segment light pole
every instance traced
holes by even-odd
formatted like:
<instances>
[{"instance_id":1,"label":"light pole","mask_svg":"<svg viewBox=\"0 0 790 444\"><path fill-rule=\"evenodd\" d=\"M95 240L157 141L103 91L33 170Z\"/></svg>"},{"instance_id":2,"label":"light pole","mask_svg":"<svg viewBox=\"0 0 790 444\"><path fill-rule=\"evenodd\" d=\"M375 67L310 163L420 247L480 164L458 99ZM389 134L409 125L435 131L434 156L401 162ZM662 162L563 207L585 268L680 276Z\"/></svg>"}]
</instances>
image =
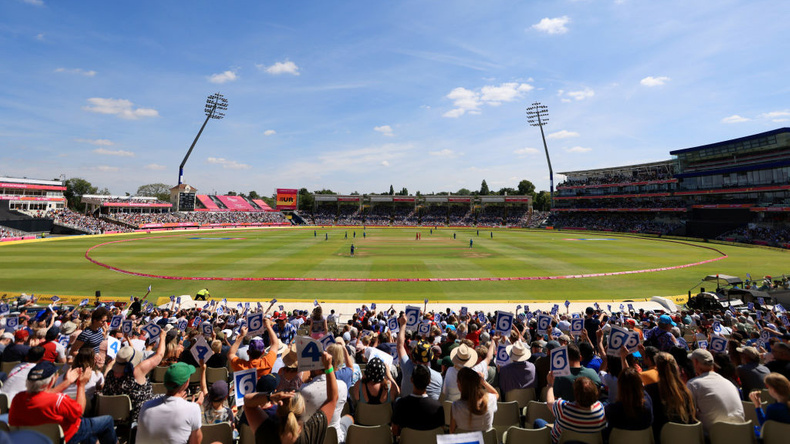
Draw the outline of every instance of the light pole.
<instances>
[{"instance_id":1,"label":"light pole","mask_svg":"<svg viewBox=\"0 0 790 444\"><path fill-rule=\"evenodd\" d=\"M186 163L208 121L213 118L219 120L224 118L228 103L227 99L219 93L216 93L208 96L204 110L207 116L197 135L184 158L179 167L178 184L180 186L183 182L183 170Z\"/></svg>"},{"instance_id":2,"label":"light pole","mask_svg":"<svg viewBox=\"0 0 790 444\"><path fill-rule=\"evenodd\" d=\"M554 191L553 176L553 172L546 142L543 126L549 121L548 116L548 107L538 102L534 102L531 106L527 107L526 112L528 123L532 126L539 126L549 169L550 179L550 207L553 207L553 197Z\"/></svg>"}]
</instances>

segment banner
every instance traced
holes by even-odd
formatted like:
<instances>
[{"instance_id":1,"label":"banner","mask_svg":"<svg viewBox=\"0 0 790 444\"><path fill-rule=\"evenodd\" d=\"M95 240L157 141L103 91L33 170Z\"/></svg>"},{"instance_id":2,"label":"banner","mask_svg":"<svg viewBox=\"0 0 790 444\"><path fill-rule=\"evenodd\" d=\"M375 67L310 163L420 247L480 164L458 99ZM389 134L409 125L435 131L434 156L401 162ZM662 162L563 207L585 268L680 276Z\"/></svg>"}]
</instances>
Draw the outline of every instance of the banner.
<instances>
[{"instance_id":1,"label":"banner","mask_svg":"<svg viewBox=\"0 0 790 444\"><path fill-rule=\"evenodd\" d=\"M276 206L277 210L295 210L297 207L298 189L277 189L276 191L277 197L276 202Z\"/></svg>"}]
</instances>

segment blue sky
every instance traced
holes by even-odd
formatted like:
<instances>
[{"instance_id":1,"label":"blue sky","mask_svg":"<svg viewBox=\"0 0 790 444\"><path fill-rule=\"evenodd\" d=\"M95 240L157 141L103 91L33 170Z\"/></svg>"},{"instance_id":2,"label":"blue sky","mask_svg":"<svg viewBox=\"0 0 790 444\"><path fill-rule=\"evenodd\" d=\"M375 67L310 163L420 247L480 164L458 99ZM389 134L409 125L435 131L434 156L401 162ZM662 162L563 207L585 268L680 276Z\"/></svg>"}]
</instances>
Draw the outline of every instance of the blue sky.
<instances>
[{"instance_id":1,"label":"blue sky","mask_svg":"<svg viewBox=\"0 0 790 444\"><path fill-rule=\"evenodd\" d=\"M134 193L139 185L156 182L176 183L178 166L202 123L205 96L219 91L230 101L226 119L209 122L185 169L185 181L203 192L256 191L267 196L277 188L331 189L337 192L384 192L392 186L425 193L479 188L483 179L495 190L529 178L540 189L548 189L548 174L539 131L526 123L525 108L537 100L549 107L548 143L555 172L666 160L669 151L733 138L790 125L790 28L783 20L790 15L790 2L759 0L667 0L309 1L93 1L3 0L0 11L0 175L37 178L82 177L117 194Z\"/></svg>"}]
</instances>

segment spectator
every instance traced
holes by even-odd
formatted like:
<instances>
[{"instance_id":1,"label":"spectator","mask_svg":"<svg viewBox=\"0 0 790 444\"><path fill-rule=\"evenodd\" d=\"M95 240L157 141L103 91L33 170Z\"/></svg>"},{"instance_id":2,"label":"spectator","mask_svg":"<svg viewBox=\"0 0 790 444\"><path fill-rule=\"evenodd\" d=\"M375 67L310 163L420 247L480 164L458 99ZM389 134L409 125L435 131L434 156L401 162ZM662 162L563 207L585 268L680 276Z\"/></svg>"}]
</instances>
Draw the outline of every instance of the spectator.
<instances>
[{"instance_id":1,"label":"spectator","mask_svg":"<svg viewBox=\"0 0 790 444\"><path fill-rule=\"evenodd\" d=\"M568 358L570 365L571 375L552 378L554 391L558 397L568 401L575 401L574 381L578 378L585 377L589 379L598 387L602 384L597 373L591 369L581 366L581 357L578 346L572 343L567 346Z\"/></svg>"},{"instance_id":2,"label":"spectator","mask_svg":"<svg viewBox=\"0 0 790 444\"><path fill-rule=\"evenodd\" d=\"M57 340L60 334L60 328L53 326L46 331L45 340L47 341L41 345L45 350L44 360L55 363L62 364L66 362L65 349Z\"/></svg>"},{"instance_id":3,"label":"spectator","mask_svg":"<svg viewBox=\"0 0 790 444\"><path fill-rule=\"evenodd\" d=\"M91 377L85 385L85 393L88 400L92 399L97 391L101 389L105 379L104 374L99 371L95 363L95 354L91 348L83 348L77 354L69 368L81 369L92 372ZM76 387L71 385L62 392L76 400ZM57 384L63 383L66 375L63 373L58 377Z\"/></svg>"},{"instance_id":4,"label":"spectator","mask_svg":"<svg viewBox=\"0 0 790 444\"><path fill-rule=\"evenodd\" d=\"M517 389L534 388L536 384L535 366L527 360L531 357L531 353L521 341L517 341L516 343L508 347L511 362L500 369L499 380L499 384L500 390L505 399L507 399L507 393L512 390Z\"/></svg>"},{"instance_id":5,"label":"spectator","mask_svg":"<svg viewBox=\"0 0 790 444\"><path fill-rule=\"evenodd\" d=\"M328 327L326 318L322 314L322 307L319 305L314 308L314 309L311 317L307 320L310 331L310 336L314 339L319 339L326 335L328 331Z\"/></svg>"},{"instance_id":6,"label":"spectator","mask_svg":"<svg viewBox=\"0 0 790 444\"><path fill-rule=\"evenodd\" d=\"M604 408L598 400L599 391L595 382L584 376L576 378L573 382L573 389L575 401L568 401L562 398L555 399L553 387L555 382L553 374L549 372L547 379L548 385L547 396L547 406L555 418L554 424L551 431L552 439L555 444L559 442L563 432L569 430L579 433L594 433L603 431L606 426L606 421ZM541 428L547 426L547 422L542 419L537 419L534 424L534 428Z\"/></svg>"},{"instance_id":7,"label":"spectator","mask_svg":"<svg viewBox=\"0 0 790 444\"><path fill-rule=\"evenodd\" d=\"M361 404L383 404L391 402L398 398L399 392L397 383L392 376L388 368L380 358L375 357L368 361L365 369L363 378L356 383L352 388L350 393L353 400L358 403L358 408L365 408Z\"/></svg>"},{"instance_id":8,"label":"spectator","mask_svg":"<svg viewBox=\"0 0 790 444\"><path fill-rule=\"evenodd\" d=\"M3 332L0 336L0 361L2 361L2 357L1 359L2 353L6 347L14 341L14 336L12 333L8 332Z\"/></svg>"},{"instance_id":9,"label":"spectator","mask_svg":"<svg viewBox=\"0 0 790 444\"><path fill-rule=\"evenodd\" d=\"M661 315L658 320L657 326L645 333L645 345L652 345L659 349L660 351L669 352L673 347L678 345L676 338L671 334L671 329L677 325L669 315Z\"/></svg>"},{"instance_id":10,"label":"spectator","mask_svg":"<svg viewBox=\"0 0 790 444\"><path fill-rule=\"evenodd\" d=\"M228 353L228 357L233 371L239 371L253 368L257 369L258 378L271 372L277 358L277 352L279 348L279 340L272 327L271 319L264 318L264 326L268 333L271 346L268 352L264 354L265 348L263 340L259 339L254 339L251 341L247 352L249 360L244 360L237 356L238 349L247 333L247 327L242 327L234 343Z\"/></svg>"},{"instance_id":11,"label":"spectator","mask_svg":"<svg viewBox=\"0 0 790 444\"><path fill-rule=\"evenodd\" d=\"M607 422L607 434L614 428L629 430L642 430L651 427L653 420L653 410L652 399L644 390L644 386L638 372L632 368L625 368L618 377L617 385L618 385L616 402L608 404L605 408L605 414Z\"/></svg>"},{"instance_id":12,"label":"spectator","mask_svg":"<svg viewBox=\"0 0 790 444\"><path fill-rule=\"evenodd\" d=\"M91 314L91 320L90 325L81 332L75 341L71 344L70 353L74 357L82 346L93 348L98 358L100 351L100 345L106 338L108 332L106 327L109 313L105 307L97 307ZM103 365L103 359L100 363L98 359L96 364Z\"/></svg>"},{"instance_id":13,"label":"spectator","mask_svg":"<svg viewBox=\"0 0 790 444\"><path fill-rule=\"evenodd\" d=\"M14 343L7 346L4 350L0 359L3 362L21 362L28 355L30 348L26 343L29 337L29 332L25 329L19 329L14 332Z\"/></svg>"},{"instance_id":14,"label":"spectator","mask_svg":"<svg viewBox=\"0 0 790 444\"><path fill-rule=\"evenodd\" d=\"M275 332L279 338L281 343L288 345L290 345L292 341L296 334L297 330L292 324L287 322L287 315L284 311L279 313L275 312L273 318L275 321L275 325L272 327Z\"/></svg>"},{"instance_id":15,"label":"spectator","mask_svg":"<svg viewBox=\"0 0 790 444\"><path fill-rule=\"evenodd\" d=\"M256 442L278 443L323 444L326 434L328 423L332 420L338 400L338 389L332 365L332 356L325 352L322 357L326 376L326 393L325 400L315 412L308 416L305 415L306 411L305 402L301 392L253 393L246 394L244 400L244 411L250 426L256 437ZM278 405L275 416L276 420L260 407L270 403Z\"/></svg>"},{"instance_id":16,"label":"spectator","mask_svg":"<svg viewBox=\"0 0 790 444\"><path fill-rule=\"evenodd\" d=\"M426 366L416 366L411 377L413 391L410 395L398 399L394 406L392 418L392 431L394 436L399 436L401 431L405 428L417 430L432 430L444 426L444 411L442 405L438 401L427 396L426 390L431 380L431 374Z\"/></svg>"},{"instance_id":17,"label":"spectator","mask_svg":"<svg viewBox=\"0 0 790 444\"><path fill-rule=\"evenodd\" d=\"M787 378L790 379L790 345L784 342L778 342L773 345L771 352L774 358L772 362L767 363L766 366L770 372L780 373Z\"/></svg>"},{"instance_id":18,"label":"spectator","mask_svg":"<svg viewBox=\"0 0 790 444\"><path fill-rule=\"evenodd\" d=\"M405 347L405 331L406 319L404 315L401 315L398 321L400 326L396 345L398 352L402 374L401 391L401 396L407 396L412 393L411 378L412 373L416 365L420 365L429 366L433 358L433 353L430 344L424 341L419 341L413 350L410 358ZM440 373L428 367L431 373L431 382L427 389L428 396L434 399L438 400L441 391L442 383L442 377Z\"/></svg>"},{"instance_id":19,"label":"spectator","mask_svg":"<svg viewBox=\"0 0 790 444\"><path fill-rule=\"evenodd\" d=\"M145 402L139 411L137 441L142 443L155 442L166 442L196 444L200 444L202 439L201 422L201 414L199 405L185 399L190 377L197 370L193 366L180 362L169 366L164 377L164 384L167 391L165 395Z\"/></svg>"},{"instance_id":20,"label":"spectator","mask_svg":"<svg viewBox=\"0 0 790 444\"><path fill-rule=\"evenodd\" d=\"M465 431L486 431L492 427L493 418L497 408L498 392L482 378L480 374L468 367L462 367L458 373L458 386L461 393L460 399L452 403L452 418L450 426L450 433L455 433L457 429Z\"/></svg>"},{"instance_id":21,"label":"spectator","mask_svg":"<svg viewBox=\"0 0 790 444\"><path fill-rule=\"evenodd\" d=\"M353 418L349 416L342 417L342 411L348 398L348 388L344 382L337 380L331 360L331 354L323 353L330 357L329 368L332 374L331 382L328 374L322 370L314 370L308 373L311 379L300 388L301 397L303 398L305 408L304 417L310 417L325 404L328 391L327 385L331 384L334 385L333 391L338 394L335 403L335 410L333 414L327 418L328 424L336 428L339 442L345 442L345 433L348 428L353 422Z\"/></svg>"},{"instance_id":22,"label":"spectator","mask_svg":"<svg viewBox=\"0 0 790 444\"><path fill-rule=\"evenodd\" d=\"M696 409L696 415L703 425L706 433L714 423L722 421L737 422L743 422L744 414L740 396L736 387L727 380L713 371L714 361L713 356L707 350L697 349L692 354L691 359L697 376L688 381L687 385L692 395Z\"/></svg>"},{"instance_id":23,"label":"spectator","mask_svg":"<svg viewBox=\"0 0 790 444\"><path fill-rule=\"evenodd\" d=\"M660 352L654 357L658 376L658 381L645 387L653 402L653 412L654 416L653 429L655 437L659 439L661 430L667 422L686 424L697 423L696 410L692 394L682 380L678 366L673 356L664 352Z\"/></svg>"},{"instance_id":24,"label":"spectator","mask_svg":"<svg viewBox=\"0 0 790 444\"><path fill-rule=\"evenodd\" d=\"M737 376L741 383L742 392L744 400L748 400L751 392L765 388L764 379L771 372L764 365L760 364L760 354L756 348L749 346L736 348L739 354L740 352L741 365L737 367Z\"/></svg>"},{"instance_id":25,"label":"spectator","mask_svg":"<svg viewBox=\"0 0 790 444\"><path fill-rule=\"evenodd\" d=\"M463 343L451 351L450 358L453 365L448 368L444 376L442 387L442 393L445 399L451 401L457 401L461 395L457 382L457 375L460 369L467 367L472 367L476 365L478 359L478 355L476 351L466 343Z\"/></svg>"},{"instance_id":26,"label":"spectator","mask_svg":"<svg viewBox=\"0 0 790 444\"><path fill-rule=\"evenodd\" d=\"M760 427L768 420L772 420L787 424L790 423L790 381L782 375L777 373L771 373L766 376L764 381L770 396L778 401L767 406L767 410L763 411L762 406L761 391L754 391L749 393L749 397L754 404Z\"/></svg>"},{"instance_id":27,"label":"spectator","mask_svg":"<svg viewBox=\"0 0 790 444\"><path fill-rule=\"evenodd\" d=\"M7 378L0 389L0 393L5 393L11 403L15 396L26 389L26 383L29 372L42 360L45 352L44 347L30 347L26 357L27 362L23 362L17 365L10 370Z\"/></svg>"},{"instance_id":28,"label":"spectator","mask_svg":"<svg viewBox=\"0 0 790 444\"><path fill-rule=\"evenodd\" d=\"M640 375L644 385L647 386L658 382L659 376L655 361L655 357L661 351L654 346L648 346L644 348L643 358L644 356L643 365L644 365L643 370Z\"/></svg>"},{"instance_id":29,"label":"spectator","mask_svg":"<svg viewBox=\"0 0 790 444\"><path fill-rule=\"evenodd\" d=\"M114 427L114 422L111 416L83 417L86 401L84 388L91 376L92 371L84 369L73 369L67 372L66 381L69 385L76 383L76 401L63 394L50 391L56 380L57 367L50 362L42 361L32 368L27 377L27 390L19 393L11 404L9 411L9 426L34 426L52 423L59 424L63 429L65 443L70 444L99 441L100 444L115 444L117 440Z\"/></svg>"}]
</instances>

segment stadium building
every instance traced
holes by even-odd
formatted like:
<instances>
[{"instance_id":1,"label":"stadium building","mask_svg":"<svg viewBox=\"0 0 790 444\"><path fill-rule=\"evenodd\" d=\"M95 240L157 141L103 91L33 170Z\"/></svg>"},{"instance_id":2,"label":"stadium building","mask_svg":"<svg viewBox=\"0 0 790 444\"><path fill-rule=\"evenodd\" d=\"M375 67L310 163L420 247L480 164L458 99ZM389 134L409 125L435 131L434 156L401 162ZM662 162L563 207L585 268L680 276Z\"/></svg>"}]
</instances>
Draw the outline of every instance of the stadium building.
<instances>
[{"instance_id":1,"label":"stadium building","mask_svg":"<svg viewBox=\"0 0 790 444\"><path fill-rule=\"evenodd\" d=\"M671 151L672 160L635 165L589 170L564 172L566 180L558 186L551 221L557 227L665 234L744 241L769 245L784 246L790 240L780 233L787 231L790 212L790 127L721 142Z\"/></svg>"}]
</instances>

